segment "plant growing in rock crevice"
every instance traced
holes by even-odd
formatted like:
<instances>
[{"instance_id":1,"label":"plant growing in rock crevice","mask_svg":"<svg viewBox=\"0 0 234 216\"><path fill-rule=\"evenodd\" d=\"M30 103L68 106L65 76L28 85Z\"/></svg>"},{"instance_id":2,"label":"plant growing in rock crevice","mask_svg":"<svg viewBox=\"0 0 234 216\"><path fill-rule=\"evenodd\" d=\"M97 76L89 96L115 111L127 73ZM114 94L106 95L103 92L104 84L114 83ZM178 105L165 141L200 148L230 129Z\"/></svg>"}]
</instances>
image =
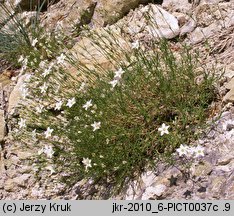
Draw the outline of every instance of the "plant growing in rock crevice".
<instances>
[{"instance_id":1,"label":"plant growing in rock crevice","mask_svg":"<svg viewBox=\"0 0 234 216\"><path fill-rule=\"evenodd\" d=\"M18 138L30 147L30 143L34 142L33 148L40 148L35 165L39 176L46 170L40 169L49 166L51 173L62 172L63 179L68 183L73 183L82 178L92 178L96 183L107 182L114 186L112 192L119 191L126 182L137 177L145 168L157 166L156 162L162 158L172 159L172 155L179 146L184 143L190 143L198 137L199 129L203 126L208 115L209 105L215 98L213 85L214 76L205 72L201 83L197 83L195 70L199 63L188 47L182 46L176 54L167 40L155 41L148 45L150 49L145 49L143 44L138 41L131 43L125 41L129 46L123 46L117 36L107 29L104 34L89 31L86 35L98 49L111 63L112 67L105 69L90 53L91 68L84 64L73 56L69 50L64 50L57 55L42 61L38 57L36 65L31 63L35 60L34 52L40 56L42 50L36 47L36 51L28 54L27 66L33 73L23 88L26 100L20 111ZM51 45L51 50L56 50L60 47L64 47L53 40L48 42L47 47ZM69 63L77 69L77 77L69 72ZM21 61L26 61L24 56ZM44 42L40 40L39 44Z\"/></svg>"}]
</instances>

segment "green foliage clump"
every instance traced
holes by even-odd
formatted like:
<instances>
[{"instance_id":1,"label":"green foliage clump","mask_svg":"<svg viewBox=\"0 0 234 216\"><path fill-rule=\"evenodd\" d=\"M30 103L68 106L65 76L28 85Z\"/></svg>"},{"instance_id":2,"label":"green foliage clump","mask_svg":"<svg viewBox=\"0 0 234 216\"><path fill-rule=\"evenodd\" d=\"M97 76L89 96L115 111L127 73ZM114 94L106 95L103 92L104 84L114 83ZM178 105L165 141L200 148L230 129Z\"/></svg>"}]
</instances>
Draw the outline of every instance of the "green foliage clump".
<instances>
[{"instance_id":1,"label":"green foliage clump","mask_svg":"<svg viewBox=\"0 0 234 216\"><path fill-rule=\"evenodd\" d=\"M26 99L20 110L20 118L19 122L20 134L16 135L25 143L35 142L35 148L41 148L35 165L38 169L38 175L41 169L51 163L54 167L55 172L62 172L64 180L69 183L74 183L80 178L92 178L96 183L107 182L114 186L119 186L136 177L147 168L157 166L156 162L162 158L173 159L172 155L181 144L189 144L199 136L199 129L203 127L208 116L209 105L215 98L213 83L215 79L212 74L202 70L203 79L198 84L196 69L199 65L198 56L185 46L181 46L179 51L174 51L170 43L166 40L155 41L147 45L147 49L141 42L136 41L131 44L126 40L130 47L123 47L117 51L112 47L121 47L117 38L107 30L104 36L89 30L87 35L91 41L111 63L113 69L106 69L93 58L93 67L89 67L74 57L64 45L65 36L61 36L62 40L58 40L57 36L45 37L42 29L33 37L36 42L32 45L31 37L29 49L22 53L25 72L30 71L31 75L24 87L24 95ZM70 73L71 65L77 67L77 76Z\"/></svg>"}]
</instances>

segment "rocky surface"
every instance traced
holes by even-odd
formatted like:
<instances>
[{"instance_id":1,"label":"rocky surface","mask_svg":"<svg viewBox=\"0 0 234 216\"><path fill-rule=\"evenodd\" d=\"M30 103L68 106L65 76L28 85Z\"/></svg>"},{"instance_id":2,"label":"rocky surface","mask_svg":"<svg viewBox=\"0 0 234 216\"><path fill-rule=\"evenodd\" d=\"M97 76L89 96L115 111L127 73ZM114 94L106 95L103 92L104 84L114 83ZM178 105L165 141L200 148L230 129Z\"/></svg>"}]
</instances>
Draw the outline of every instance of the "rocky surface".
<instances>
[{"instance_id":1,"label":"rocky surface","mask_svg":"<svg viewBox=\"0 0 234 216\"><path fill-rule=\"evenodd\" d=\"M5 130L6 132L5 127L5 119L4 110L2 109L0 109L0 142L2 142L5 136Z\"/></svg>"},{"instance_id":2,"label":"rocky surface","mask_svg":"<svg viewBox=\"0 0 234 216\"><path fill-rule=\"evenodd\" d=\"M233 102L234 100L234 75L233 73L231 77L231 75L229 76L231 79L225 86L225 87L228 91L226 95L224 96L223 101L226 102Z\"/></svg>"},{"instance_id":3,"label":"rocky surface","mask_svg":"<svg viewBox=\"0 0 234 216\"><path fill-rule=\"evenodd\" d=\"M140 3L144 3L151 2L148 0L131 0L127 1L117 0L99 0L95 1L91 0L65 0L61 0L56 4L55 4L49 8L48 12L44 13L43 18L44 16L44 24L48 27L54 29L58 28L62 28L66 31L74 31L79 30L81 26L86 25L94 26L98 27L103 26L114 23L120 19L125 15L132 9L136 8Z\"/></svg>"},{"instance_id":4,"label":"rocky surface","mask_svg":"<svg viewBox=\"0 0 234 216\"><path fill-rule=\"evenodd\" d=\"M195 200L202 199L234 199L234 181L233 183L234 175L233 171L234 169L234 152L229 150L232 149L234 144L233 139L234 141L234 107L232 106L228 111L224 112L218 121L211 125L210 129L204 137L204 138L198 141L198 143L205 147L206 151L205 156L201 159L192 161L190 160L186 163L191 163L189 168L181 165L185 161L180 158L177 159L177 164L173 166L166 168L162 166L162 171L160 167L153 171L149 171L141 176L141 182L128 189L125 199L148 199L152 198L157 199L191 199Z\"/></svg>"},{"instance_id":5,"label":"rocky surface","mask_svg":"<svg viewBox=\"0 0 234 216\"><path fill-rule=\"evenodd\" d=\"M199 5L196 9L195 11L196 21L198 24L196 28L188 37L190 41L194 44L198 43L209 37L210 37L215 34L222 31L223 29L228 28L234 24L233 22L234 12L234 7L233 3L227 2L223 2L225 3L220 3L219 5L213 4L207 4Z\"/></svg>"},{"instance_id":6,"label":"rocky surface","mask_svg":"<svg viewBox=\"0 0 234 216\"><path fill-rule=\"evenodd\" d=\"M202 54L201 62L210 69L215 61L218 74L224 73L223 81L217 85L217 91L221 94L217 107L211 115L213 117L223 113L215 122L209 121L210 125L198 143L205 148L205 157L188 161L189 166L184 166L186 159L175 154L176 164L172 166L167 166L162 161L154 169L142 174L138 181L127 185L127 191L114 198L122 199L234 199L234 155L232 150L234 146L234 68L233 60L234 52L233 30L234 22L234 1L210 0L192 1L182 0L180 4L173 0L164 0L162 5L156 4L138 5L142 3L146 4L151 1L132 0L128 1L105 1L99 0L97 4L90 0L80 1L66 1L60 0L48 8L43 14L44 25L54 28L59 27L65 28L72 22L76 29L85 24L95 27L115 23L109 27L116 30L120 26L131 40L138 40L142 42L162 36L171 39L179 36ZM97 199L106 198L108 194L108 188L104 186L98 186L93 184L92 180L88 181L82 180L72 187L67 188L57 180L58 174L53 170L53 166L44 167L43 175L36 177L35 159L33 157L39 149L35 148L34 142L29 146L15 141L7 132L12 130L17 122L13 116L17 116L16 107L22 97L21 87L25 78L21 75L16 78L9 71L1 69L0 75L0 199ZM101 55L89 40L82 39L73 47L73 51L83 55L83 64L88 65L88 53L95 55L102 66L109 67L111 63ZM146 10L151 10L151 21L155 24L153 29L147 29L148 24L143 15ZM85 43L86 51L80 49ZM164 21L161 16L163 13L166 17Z\"/></svg>"},{"instance_id":7,"label":"rocky surface","mask_svg":"<svg viewBox=\"0 0 234 216\"><path fill-rule=\"evenodd\" d=\"M174 11L187 13L188 12L192 9L192 5L191 1L187 0L181 0L178 5L178 1L176 0L164 0L162 4L162 7L166 9L168 11Z\"/></svg>"},{"instance_id":8,"label":"rocky surface","mask_svg":"<svg viewBox=\"0 0 234 216\"><path fill-rule=\"evenodd\" d=\"M22 87L24 83L24 81L26 77L26 75L21 75L23 76L20 76L18 80L17 79L16 84L13 89L10 95L8 102L8 107L7 111L11 116L14 112L14 111L17 107L17 106L22 98L23 96L23 91Z\"/></svg>"},{"instance_id":9,"label":"rocky surface","mask_svg":"<svg viewBox=\"0 0 234 216\"><path fill-rule=\"evenodd\" d=\"M165 38L170 39L174 38L179 35L180 31L178 21L173 15L169 13L160 6L159 5L149 4L149 5L139 8L133 11L127 15L124 19L120 20L117 24L121 29L132 37L143 40L147 38L149 40L161 38ZM147 17L146 15L147 12Z\"/></svg>"},{"instance_id":10,"label":"rocky surface","mask_svg":"<svg viewBox=\"0 0 234 216\"><path fill-rule=\"evenodd\" d=\"M116 54L121 52L121 51L124 47L125 51L130 50L131 44L125 37L121 35L120 29L114 26L111 26L114 28L109 28L101 29L99 28L95 30L96 34L97 35L92 38L86 37L84 37L75 44L71 50L72 53L79 61L77 65L77 68L79 68L79 64L85 65L89 68L90 68L94 69L94 65L99 65L104 70L113 69L113 64L109 58L105 55L100 48L100 46L108 52L110 45L111 47L111 51L115 52ZM98 45L97 44L97 36L100 34L104 41L100 41ZM114 36L112 39L108 39L112 37L107 32L108 30L112 32L111 34ZM121 56L119 60L119 61L124 60L124 56ZM72 70L76 71L76 69L69 68L69 70L74 71Z\"/></svg>"}]
</instances>

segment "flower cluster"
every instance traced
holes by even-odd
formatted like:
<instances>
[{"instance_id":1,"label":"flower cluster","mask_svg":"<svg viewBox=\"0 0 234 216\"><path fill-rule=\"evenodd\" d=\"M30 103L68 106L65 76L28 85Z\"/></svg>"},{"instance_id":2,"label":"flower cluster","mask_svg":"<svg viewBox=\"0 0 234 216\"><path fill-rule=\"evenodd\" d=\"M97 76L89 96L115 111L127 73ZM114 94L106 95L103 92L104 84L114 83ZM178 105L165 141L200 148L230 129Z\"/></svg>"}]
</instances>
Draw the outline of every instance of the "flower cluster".
<instances>
[{"instance_id":1,"label":"flower cluster","mask_svg":"<svg viewBox=\"0 0 234 216\"><path fill-rule=\"evenodd\" d=\"M23 128L27 127L26 126L26 120L21 118L19 122L18 123L20 129Z\"/></svg>"},{"instance_id":2,"label":"flower cluster","mask_svg":"<svg viewBox=\"0 0 234 216\"><path fill-rule=\"evenodd\" d=\"M121 80L123 73L124 75L124 71L121 67L119 70L115 71L114 79L108 83L112 86L112 89L114 89L116 85L120 82L120 78Z\"/></svg>"},{"instance_id":3,"label":"flower cluster","mask_svg":"<svg viewBox=\"0 0 234 216\"><path fill-rule=\"evenodd\" d=\"M91 162L92 161L88 158L83 158L82 164L83 163L85 167L86 172L88 169L88 167L92 167Z\"/></svg>"},{"instance_id":4,"label":"flower cluster","mask_svg":"<svg viewBox=\"0 0 234 216\"><path fill-rule=\"evenodd\" d=\"M203 147L199 145L195 147L190 147L186 145L181 144L179 148L177 149L176 150L181 158L183 156L189 157L194 156L196 158L205 156L204 155L204 149L205 151L204 147Z\"/></svg>"},{"instance_id":5,"label":"flower cluster","mask_svg":"<svg viewBox=\"0 0 234 216\"><path fill-rule=\"evenodd\" d=\"M54 153L53 147L48 145L45 145L43 148L38 151L38 154L41 155L42 153L47 154L45 155L49 158L52 158Z\"/></svg>"}]
</instances>

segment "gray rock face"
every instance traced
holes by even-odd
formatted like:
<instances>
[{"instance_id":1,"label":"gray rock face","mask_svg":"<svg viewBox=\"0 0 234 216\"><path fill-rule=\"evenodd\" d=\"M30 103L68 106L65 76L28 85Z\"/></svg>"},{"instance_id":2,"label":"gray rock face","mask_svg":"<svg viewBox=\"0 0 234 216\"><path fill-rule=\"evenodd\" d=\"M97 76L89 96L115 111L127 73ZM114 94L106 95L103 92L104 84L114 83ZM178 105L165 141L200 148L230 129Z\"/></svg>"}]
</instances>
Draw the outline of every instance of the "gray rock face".
<instances>
[{"instance_id":1,"label":"gray rock face","mask_svg":"<svg viewBox=\"0 0 234 216\"><path fill-rule=\"evenodd\" d=\"M213 35L217 32L221 30L222 29L215 24L211 24L210 26L203 28L198 27L193 31L189 37L189 41L190 40L192 44L196 44Z\"/></svg>"},{"instance_id":2,"label":"gray rock face","mask_svg":"<svg viewBox=\"0 0 234 216\"><path fill-rule=\"evenodd\" d=\"M86 25L90 24L92 26L104 26L109 25L114 23L120 19L124 16L132 9L134 9L139 6L140 3L146 3L151 1L149 0L95 0L97 1L91 0L61 0L56 4L52 5L49 9L44 15L43 19L43 23L48 27L53 28L51 29L58 27L58 24L63 27L64 31L67 31L67 28L71 29L71 23L76 29L85 24Z\"/></svg>"},{"instance_id":3,"label":"gray rock face","mask_svg":"<svg viewBox=\"0 0 234 216\"><path fill-rule=\"evenodd\" d=\"M200 0L200 5L205 4L217 4L221 2L224 2L226 0Z\"/></svg>"},{"instance_id":4,"label":"gray rock face","mask_svg":"<svg viewBox=\"0 0 234 216\"><path fill-rule=\"evenodd\" d=\"M13 192L15 187L14 181L12 179L8 179L4 184L4 188L6 192Z\"/></svg>"},{"instance_id":5,"label":"gray rock face","mask_svg":"<svg viewBox=\"0 0 234 216\"><path fill-rule=\"evenodd\" d=\"M234 101L234 70L230 68L228 69L230 70L226 71L226 76L230 79L228 83L225 86L225 87L228 91L226 95L224 96L223 101L226 103L230 102L233 103Z\"/></svg>"},{"instance_id":6,"label":"gray rock face","mask_svg":"<svg viewBox=\"0 0 234 216\"><path fill-rule=\"evenodd\" d=\"M9 100L8 108L7 112L13 114L11 113L15 111L14 110L17 106L22 98L23 95L22 92L23 89L22 89L24 85L24 81L27 75L22 75L24 76L19 77L18 81L10 95Z\"/></svg>"},{"instance_id":7,"label":"gray rock face","mask_svg":"<svg viewBox=\"0 0 234 216\"><path fill-rule=\"evenodd\" d=\"M196 27L197 23L196 22L193 18L190 18L188 22L181 27L180 34L182 36L193 31Z\"/></svg>"},{"instance_id":8,"label":"gray rock face","mask_svg":"<svg viewBox=\"0 0 234 216\"><path fill-rule=\"evenodd\" d=\"M0 142L2 142L4 138L5 134L5 120L4 107L5 103L4 105L4 101L3 88L1 82L0 84Z\"/></svg>"},{"instance_id":9,"label":"gray rock face","mask_svg":"<svg viewBox=\"0 0 234 216\"><path fill-rule=\"evenodd\" d=\"M223 99L224 102L234 102L234 88L232 88L225 96Z\"/></svg>"},{"instance_id":10,"label":"gray rock face","mask_svg":"<svg viewBox=\"0 0 234 216\"><path fill-rule=\"evenodd\" d=\"M178 0L163 0L162 7L170 11L172 11L187 12L192 9L192 4L187 0L180 0L178 4Z\"/></svg>"},{"instance_id":11,"label":"gray rock face","mask_svg":"<svg viewBox=\"0 0 234 216\"><path fill-rule=\"evenodd\" d=\"M195 30L190 33L188 37L189 41L193 44L196 44L209 38L215 35L220 33L225 29L229 28L233 26L234 20L233 22L234 12L234 6L232 3L228 2L224 2L217 5L218 4L199 4L199 5L195 10L193 18L197 25L196 26Z\"/></svg>"},{"instance_id":12,"label":"gray rock face","mask_svg":"<svg viewBox=\"0 0 234 216\"><path fill-rule=\"evenodd\" d=\"M94 13L93 20L94 24L98 26L104 26L108 24L112 24L114 23L121 18L126 14L132 9L134 9L140 4L140 0L99 0L95 11Z\"/></svg>"},{"instance_id":13,"label":"gray rock face","mask_svg":"<svg viewBox=\"0 0 234 216\"><path fill-rule=\"evenodd\" d=\"M26 187L30 177L31 177L31 174L24 174L20 176L15 178L15 179L12 180L15 182L17 186L22 187Z\"/></svg>"},{"instance_id":14,"label":"gray rock face","mask_svg":"<svg viewBox=\"0 0 234 216\"><path fill-rule=\"evenodd\" d=\"M161 7L157 5L151 4L148 5L140 8L139 8L134 11L133 11L126 17L118 22L117 25L122 27L122 30L126 32L128 34L137 39L143 39L145 38L150 39L154 39L156 40L160 38L165 38L170 39L175 37L180 34L180 29L178 23L178 21L173 15L166 11ZM146 18L146 13L148 14Z\"/></svg>"},{"instance_id":15,"label":"gray rock face","mask_svg":"<svg viewBox=\"0 0 234 216\"><path fill-rule=\"evenodd\" d=\"M0 142L2 142L5 136L5 123L4 110L1 110L0 108Z\"/></svg>"},{"instance_id":16,"label":"gray rock face","mask_svg":"<svg viewBox=\"0 0 234 216\"><path fill-rule=\"evenodd\" d=\"M234 88L234 78L232 78L225 86L227 89L232 90L230 89Z\"/></svg>"}]
</instances>

